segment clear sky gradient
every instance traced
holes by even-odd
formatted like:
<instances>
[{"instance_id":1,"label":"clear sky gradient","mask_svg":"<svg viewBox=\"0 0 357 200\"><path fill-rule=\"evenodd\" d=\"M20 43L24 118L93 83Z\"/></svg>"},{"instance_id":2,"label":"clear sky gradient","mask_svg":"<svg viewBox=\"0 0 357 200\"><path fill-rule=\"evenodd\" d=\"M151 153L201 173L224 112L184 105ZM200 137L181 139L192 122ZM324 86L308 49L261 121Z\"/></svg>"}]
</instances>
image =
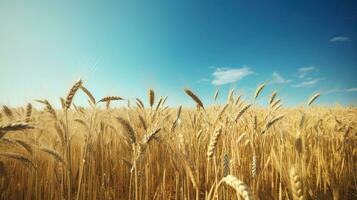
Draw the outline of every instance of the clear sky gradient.
<instances>
[{"instance_id":1,"label":"clear sky gradient","mask_svg":"<svg viewBox=\"0 0 357 200\"><path fill-rule=\"evenodd\" d=\"M255 88L261 83L266 82L267 86L259 103L265 102L270 92L277 89L284 105L302 105L311 94L321 92L320 104L333 104L339 102L345 105L357 102L357 1L264 1L250 0L218 1L167 0L159 1L47 1L34 1L0 0L0 103L16 106L38 99L47 99L58 104L58 97L65 96L69 88L75 80L81 77L88 88L99 98L106 95L116 95L132 99L136 97L145 98L147 89L153 88L159 96L169 95L168 101L169 105L192 105L191 101L183 92L183 87L188 87L197 92L206 104L211 103L214 91L218 88L226 99L228 89L235 88L237 93L244 93L247 100L251 100Z\"/></svg>"}]
</instances>

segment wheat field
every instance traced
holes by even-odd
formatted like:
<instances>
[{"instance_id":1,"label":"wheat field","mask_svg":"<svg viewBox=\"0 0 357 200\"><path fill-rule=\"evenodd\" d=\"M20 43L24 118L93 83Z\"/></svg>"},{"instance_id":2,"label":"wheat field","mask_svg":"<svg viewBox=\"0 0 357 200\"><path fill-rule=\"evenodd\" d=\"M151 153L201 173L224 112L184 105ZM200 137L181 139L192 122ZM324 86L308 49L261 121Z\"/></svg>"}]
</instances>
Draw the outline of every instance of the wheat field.
<instances>
[{"instance_id":1,"label":"wheat field","mask_svg":"<svg viewBox=\"0 0 357 200\"><path fill-rule=\"evenodd\" d=\"M265 83L258 87L250 103L232 90L226 95L217 91L211 95L215 103L207 106L197 93L189 89L182 90L192 101L193 107L167 107L167 97L157 97L154 90L149 89L147 100L139 99L129 102L127 106L116 108L109 104L114 101L128 101L118 96L111 96L96 99L89 89L85 88L85 83L79 80L69 90L67 96L61 98L62 109L55 109L48 100L37 100L19 108L12 108L3 104L0 120L0 199L50 199L59 200L123 199L127 200L176 199L207 199L262 199L291 200L314 199L357 199L357 152L356 148L357 134L357 108L338 106L325 107L317 105L320 94L314 94L306 98L304 105L291 108L284 107L277 91L269 96L268 106L264 107L257 104L256 100L262 97ZM88 106L84 107L76 105L76 93L84 93L88 98ZM216 102L217 98L227 98L226 103L222 105ZM31 104L36 104L38 108L34 108Z\"/></svg>"}]
</instances>

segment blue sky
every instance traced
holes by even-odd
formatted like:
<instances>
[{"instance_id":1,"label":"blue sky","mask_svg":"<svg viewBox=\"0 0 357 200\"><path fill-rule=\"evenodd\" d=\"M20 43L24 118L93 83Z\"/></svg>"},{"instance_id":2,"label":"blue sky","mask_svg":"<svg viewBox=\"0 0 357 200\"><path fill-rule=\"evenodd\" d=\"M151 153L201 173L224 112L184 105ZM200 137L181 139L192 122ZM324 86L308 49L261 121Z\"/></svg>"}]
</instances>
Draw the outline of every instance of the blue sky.
<instances>
[{"instance_id":1,"label":"blue sky","mask_svg":"<svg viewBox=\"0 0 357 200\"><path fill-rule=\"evenodd\" d=\"M104 1L32 1L0 0L0 104L21 105L33 100L46 98L57 103L60 96L65 96L72 83L80 77L85 81L85 85L99 98L106 95L117 95L132 99L136 97L145 98L147 89L152 88L160 95L169 95L168 101L170 105L191 105L192 101L183 94L183 87L188 87L197 92L206 104L211 103L214 90L220 88L222 95L221 100L226 99L228 89L235 88L237 93L243 93L247 100L251 100L255 88L261 83L266 82L267 86L260 101L262 104L272 90L277 90L285 105L301 105L311 95L316 92L322 92L319 104L334 104L338 102L344 104L357 103L357 3L353 1L258 1L254 0L234 1Z\"/></svg>"}]
</instances>

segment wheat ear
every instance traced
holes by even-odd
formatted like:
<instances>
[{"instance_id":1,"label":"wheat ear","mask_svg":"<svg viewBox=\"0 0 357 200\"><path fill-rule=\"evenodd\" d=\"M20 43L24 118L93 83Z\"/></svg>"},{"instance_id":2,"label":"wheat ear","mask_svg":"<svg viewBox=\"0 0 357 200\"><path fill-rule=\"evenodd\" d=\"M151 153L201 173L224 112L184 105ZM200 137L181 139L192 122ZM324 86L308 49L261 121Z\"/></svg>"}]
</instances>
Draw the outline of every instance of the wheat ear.
<instances>
[{"instance_id":1,"label":"wheat ear","mask_svg":"<svg viewBox=\"0 0 357 200\"><path fill-rule=\"evenodd\" d=\"M273 105L272 104L274 101L277 95L277 93L278 92L274 91L271 96L269 101L269 105Z\"/></svg>"},{"instance_id":2,"label":"wheat ear","mask_svg":"<svg viewBox=\"0 0 357 200\"><path fill-rule=\"evenodd\" d=\"M68 110L70 107L73 100L74 96L78 90L81 86L82 85L82 81L80 78L72 87L69 92L66 98L65 105L65 110Z\"/></svg>"},{"instance_id":3,"label":"wheat ear","mask_svg":"<svg viewBox=\"0 0 357 200\"><path fill-rule=\"evenodd\" d=\"M253 200L253 196L251 191L249 187L242 181L238 179L234 176L233 175L229 175L221 179L220 183L217 186L216 191L221 184L223 182L225 183L234 189L235 189L238 194L245 200Z\"/></svg>"},{"instance_id":4,"label":"wheat ear","mask_svg":"<svg viewBox=\"0 0 357 200\"><path fill-rule=\"evenodd\" d=\"M263 84L259 85L257 89L256 90L254 97L254 100L256 100L259 95L264 88L265 86L264 82Z\"/></svg>"},{"instance_id":5,"label":"wheat ear","mask_svg":"<svg viewBox=\"0 0 357 200\"><path fill-rule=\"evenodd\" d=\"M293 195L293 199L296 200L303 200L305 199L303 195L303 189L301 180L299 176L295 170L295 168L292 168L289 172L291 184L292 191Z\"/></svg>"},{"instance_id":6,"label":"wheat ear","mask_svg":"<svg viewBox=\"0 0 357 200\"><path fill-rule=\"evenodd\" d=\"M26 117L25 121L28 122L30 121L32 113L32 104L30 103L27 104L26 113Z\"/></svg>"},{"instance_id":7,"label":"wheat ear","mask_svg":"<svg viewBox=\"0 0 357 200\"><path fill-rule=\"evenodd\" d=\"M307 104L307 106L310 106L320 95L320 93L316 93L316 94L312 96L309 100Z\"/></svg>"},{"instance_id":8,"label":"wheat ear","mask_svg":"<svg viewBox=\"0 0 357 200\"><path fill-rule=\"evenodd\" d=\"M219 89L217 89L214 94L214 100L216 101L219 93Z\"/></svg>"},{"instance_id":9,"label":"wheat ear","mask_svg":"<svg viewBox=\"0 0 357 200\"><path fill-rule=\"evenodd\" d=\"M148 91L148 95L150 107L152 107L154 105L155 99L155 94L153 89L151 89Z\"/></svg>"},{"instance_id":10,"label":"wheat ear","mask_svg":"<svg viewBox=\"0 0 357 200\"><path fill-rule=\"evenodd\" d=\"M62 163L64 163L65 162L62 156L56 151L52 149L46 147L42 147L38 149L42 150L41 151L46 153L50 155L58 161Z\"/></svg>"},{"instance_id":11,"label":"wheat ear","mask_svg":"<svg viewBox=\"0 0 357 200\"><path fill-rule=\"evenodd\" d=\"M136 98L136 103L139 108L144 109L145 108L143 102L138 98Z\"/></svg>"},{"instance_id":12,"label":"wheat ear","mask_svg":"<svg viewBox=\"0 0 357 200\"><path fill-rule=\"evenodd\" d=\"M239 118L253 105L251 104L249 104L247 105L240 110L237 114L234 120L236 122L238 122Z\"/></svg>"},{"instance_id":13,"label":"wheat ear","mask_svg":"<svg viewBox=\"0 0 357 200\"><path fill-rule=\"evenodd\" d=\"M118 100L123 100L123 98L118 96L107 96L103 98L98 101L97 103L102 102L108 102Z\"/></svg>"},{"instance_id":14,"label":"wheat ear","mask_svg":"<svg viewBox=\"0 0 357 200\"><path fill-rule=\"evenodd\" d=\"M34 128L27 123L23 122L15 122L13 123L9 123L0 125L0 131L5 131L3 132L10 131L15 131L27 129Z\"/></svg>"},{"instance_id":15,"label":"wheat ear","mask_svg":"<svg viewBox=\"0 0 357 200\"><path fill-rule=\"evenodd\" d=\"M8 106L4 105L2 107L3 112L5 113L6 117L11 118L13 117L13 113L11 109L8 107Z\"/></svg>"},{"instance_id":16,"label":"wheat ear","mask_svg":"<svg viewBox=\"0 0 357 200\"><path fill-rule=\"evenodd\" d=\"M216 120L215 118L215 123L220 119L225 111L228 107L229 105L229 103L226 103L220 110L218 114L217 115Z\"/></svg>"},{"instance_id":17,"label":"wheat ear","mask_svg":"<svg viewBox=\"0 0 357 200\"><path fill-rule=\"evenodd\" d=\"M202 102L199 97L195 94L189 89L184 89L185 93L193 99L193 101L195 101L198 107L200 107L204 109L204 106Z\"/></svg>"},{"instance_id":18,"label":"wheat ear","mask_svg":"<svg viewBox=\"0 0 357 200\"><path fill-rule=\"evenodd\" d=\"M136 143L136 134L133 128L130 123L130 122L125 119L121 117L117 117L118 122L119 122L129 137L131 143L134 144Z\"/></svg>"},{"instance_id":19,"label":"wheat ear","mask_svg":"<svg viewBox=\"0 0 357 200\"><path fill-rule=\"evenodd\" d=\"M83 92L87 95L89 99L92 104L96 104L96 101L94 97L90 91L82 85L81 87L80 87Z\"/></svg>"},{"instance_id":20,"label":"wheat ear","mask_svg":"<svg viewBox=\"0 0 357 200\"><path fill-rule=\"evenodd\" d=\"M227 100L228 102L232 102L233 103L234 89L231 89L228 95Z\"/></svg>"},{"instance_id":21,"label":"wheat ear","mask_svg":"<svg viewBox=\"0 0 357 200\"><path fill-rule=\"evenodd\" d=\"M45 105L46 107L46 109L51 115L54 119L57 119L57 115L55 110L51 104L50 104L48 100L36 100L36 101Z\"/></svg>"},{"instance_id":22,"label":"wheat ear","mask_svg":"<svg viewBox=\"0 0 357 200\"><path fill-rule=\"evenodd\" d=\"M25 164L28 165L32 166L32 167L36 168L33 162L28 158L22 155L14 153L8 152L2 152L1 154L0 152L0 156L6 157L12 159L20 161Z\"/></svg>"},{"instance_id":23,"label":"wheat ear","mask_svg":"<svg viewBox=\"0 0 357 200\"><path fill-rule=\"evenodd\" d=\"M284 115L280 115L267 122L263 131L262 130L262 134L266 132L266 130L267 130L274 124L280 120L284 117Z\"/></svg>"},{"instance_id":24,"label":"wheat ear","mask_svg":"<svg viewBox=\"0 0 357 200\"><path fill-rule=\"evenodd\" d=\"M210 141L207 152L207 159L210 160L212 159L214 152L214 151L216 148L219 137L220 136L222 131L221 127L219 127L219 129L218 127L212 136L210 140Z\"/></svg>"},{"instance_id":25,"label":"wheat ear","mask_svg":"<svg viewBox=\"0 0 357 200\"><path fill-rule=\"evenodd\" d=\"M223 157L223 176L226 176L230 174L230 161L229 156L226 152Z\"/></svg>"}]
</instances>

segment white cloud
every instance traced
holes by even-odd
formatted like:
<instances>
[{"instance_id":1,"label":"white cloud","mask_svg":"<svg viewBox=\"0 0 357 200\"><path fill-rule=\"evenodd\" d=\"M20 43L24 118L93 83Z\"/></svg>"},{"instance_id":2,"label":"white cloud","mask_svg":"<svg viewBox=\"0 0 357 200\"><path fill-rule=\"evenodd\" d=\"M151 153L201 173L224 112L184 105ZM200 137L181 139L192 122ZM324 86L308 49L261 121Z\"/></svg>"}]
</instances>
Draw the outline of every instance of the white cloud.
<instances>
[{"instance_id":1,"label":"white cloud","mask_svg":"<svg viewBox=\"0 0 357 200\"><path fill-rule=\"evenodd\" d=\"M315 67L314 66L310 66L308 67L303 67L298 69L299 72L302 73L311 71L315 70Z\"/></svg>"},{"instance_id":2,"label":"white cloud","mask_svg":"<svg viewBox=\"0 0 357 200\"><path fill-rule=\"evenodd\" d=\"M357 88L349 88L344 90L347 92L357 92Z\"/></svg>"},{"instance_id":3,"label":"white cloud","mask_svg":"<svg viewBox=\"0 0 357 200\"><path fill-rule=\"evenodd\" d=\"M245 67L241 67L243 68L232 68L234 69L228 68L216 68L212 75L213 75L214 79L212 80L212 84L215 85L223 85L228 83L232 83L237 81L249 75L255 73L249 69L251 68Z\"/></svg>"},{"instance_id":4,"label":"white cloud","mask_svg":"<svg viewBox=\"0 0 357 200\"><path fill-rule=\"evenodd\" d=\"M298 69L299 78L303 79L304 77L305 79L306 75L308 75L308 74L317 70L316 67L312 66L308 66L310 67L303 67Z\"/></svg>"},{"instance_id":5,"label":"white cloud","mask_svg":"<svg viewBox=\"0 0 357 200\"><path fill-rule=\"evenodd\" d=\"M324 79L318 78L315 79L302 81L302 82L298 84L292 85L294 87L313 87L320 81Z\"/></svg>"},{"instance_id":6,"label":"white cloud","mask_svg":"<svg viewBox=\"0 0 357 200\"><path fill-rule=\"evenodd\" d=\"M288 80L283 77L278 73L277 72L273 72L272 77L272 81L271 81L272 83L283 84L289 83L293 80Z\"/></svg>"},{"instance_id":7,"label":"white cloud","mask_svg":"<svg viewBox=\"0 0 357 200\"><path fill-rule=\"evenodd\" d=\"M325 95L336 93L341 92L341 89L333 88L331 89L329 89L323 92L324 96Z\"/></svg>"},{"instance_id":8,"label":"white cloud","mask_svg":"<svg viewBox=\"0 0 357 200\"><path fill-rule=\"evenodd\" d=\"M331 89L324 92L324 94L331 94L335 93L348 92L357 92L357 88L352 88L342 89L334 88L336 89Z\"/></svg>"},{"instance_id":9,"label":"white cloud","mask_svg":"<svg viewBox=\"0 0 357 200\"><path fill-rule=\"evenodd\" d=\"M199 83L205 83L210 81L210 79L206 78L202 78L196 81Z\"/></svg>"},{"instance_id":10,"label":"white cloud","mask_svg":"<svg viewBox=\"0 0 357 200\"><path fill-rule=\"evenodd\" d=\"M337 36L332 38L331 37L330 42L347 42L351 41L349 37L341 36Z\"/></svg>"}]
</instances>

